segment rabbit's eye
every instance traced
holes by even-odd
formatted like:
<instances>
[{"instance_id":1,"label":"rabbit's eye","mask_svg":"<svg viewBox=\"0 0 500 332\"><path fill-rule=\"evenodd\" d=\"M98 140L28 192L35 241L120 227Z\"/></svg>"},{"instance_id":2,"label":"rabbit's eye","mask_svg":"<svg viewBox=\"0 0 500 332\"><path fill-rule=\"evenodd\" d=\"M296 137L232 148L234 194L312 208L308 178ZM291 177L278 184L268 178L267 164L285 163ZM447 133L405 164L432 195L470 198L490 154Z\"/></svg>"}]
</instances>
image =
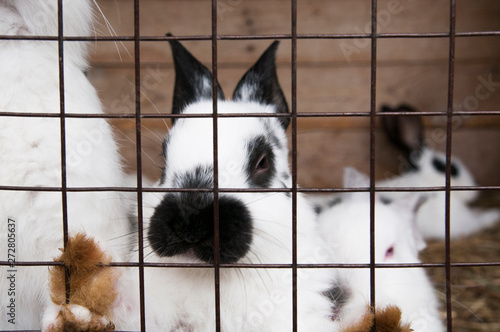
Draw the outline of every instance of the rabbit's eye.
<instances>
[{"instance_id":1,"label":"rabbit's eye","mask_svg":"<svg viewBox=\"0 0 500 332\"><path fill-rule=\"evenodd\" d=\"M394 255L394 246L392 246L386 250L385 256L385 260L392 258Z\"/></svg>"},{"instance_id":2,"label":"rabbit's eye","mask_svg":"<svg viewBox=\"0 0 500 332\"><path fill-rule=\"evenodd\" d=\"M270 169L270 165L269 161L267 157L267 154L263 154L260 158L255 167L256 176L257 175L266 172Z\"/></svg>"},{"instance_id":3,"label":"rabbit's eye","mask_svg":"<svg viewBox=\"0 0 500 332\"><path fill-rule=\"evenodd\" d=\"M452 161L451 166L451 176L453 177L457 177L459 174L458 168Z\"/></svg>"},{"instance_id":4,"label":"rabbit's eye","mask_svg":"<svg viewBox=\"0 0 500 332\"><path fill-rule=\"evenodd\" d=\"M437 158L434 158L432 161L432 163L434 167L438 172L445 173L446 171L446 163L441 160Z\"/></svg>"},{"instance_id":5,"label":"rabbit's eye","mask_svg":"<svg viewBox=\"0 0 500 332\"><path fill-rule=\"evenodd\" d=\"M446 173L446 165L445 161L441 160L437 158L433 158L432 163L434 167L437 171L442 173ZM450 169L450 175L453 177L457 177L459 174L458 167L454 164L456 163L451 162Z\"/></svg>"},{"instance_id":6,"label":"rabbit's eye","mask_svg":"<svg viewBox=\"0 0 500 332\"><path fill-rule=\"evenodd\" d=\"M265 188L270 186L276 171L275 168L275 156L273 152L272 147L267 141L265 136L258 136L248 144L248 154L249 156L247 166L247 174L250 185Z\"/></svg>"}]
</instances>

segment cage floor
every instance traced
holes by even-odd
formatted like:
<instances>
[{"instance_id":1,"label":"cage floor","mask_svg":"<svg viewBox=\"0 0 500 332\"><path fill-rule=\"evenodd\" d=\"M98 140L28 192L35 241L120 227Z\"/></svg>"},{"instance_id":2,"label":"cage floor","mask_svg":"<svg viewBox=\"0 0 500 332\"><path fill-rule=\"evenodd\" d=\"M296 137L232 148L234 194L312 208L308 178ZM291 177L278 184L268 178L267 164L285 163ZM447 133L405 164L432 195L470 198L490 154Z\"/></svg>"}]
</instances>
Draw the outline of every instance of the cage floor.
<instances>
[{"instance_id":1,"label":"cage floor","mask_svg":"<svg viewBox=\"0 0 500 332\"><path fill-rule=\"evenodd\" d=\"M500 318L498 314L500 310L500 269L496 266L476 266L474 267L455 267L451 268L453 331L466 332L500 331ZM500 222L493 227L471 236L451 241L451 262L498 262L500 258ZM420 254L423 262L443 262L445 258L445 241L428 241L427 248ZM439 295L442 306L443 317L445 317L445 272L443 268L431 268L426 271L431 278ZM485 207L500 207L500 193L491 193L480 198L478 204Z\"/></svg>"}]
</instances>

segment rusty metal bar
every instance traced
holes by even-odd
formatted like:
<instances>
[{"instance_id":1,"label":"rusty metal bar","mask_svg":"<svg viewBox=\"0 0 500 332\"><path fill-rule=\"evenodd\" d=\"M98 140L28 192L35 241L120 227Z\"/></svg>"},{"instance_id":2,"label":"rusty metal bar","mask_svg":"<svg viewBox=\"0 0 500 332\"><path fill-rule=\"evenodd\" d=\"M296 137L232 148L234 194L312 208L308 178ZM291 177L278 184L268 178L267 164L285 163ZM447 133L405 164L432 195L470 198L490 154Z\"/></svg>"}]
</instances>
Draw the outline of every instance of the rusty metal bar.
<instances>
[{"instance_id":1,"label":"rusty metal bar","mask_svg":"<svg viewBox=\"0 0 500 332\"><path fill-rule=\"evenodd\" d=\"M453 104L454 88L455 54L456 15L456 5L455 0L450 0L450 22L449 45L449 60L448 83L447 117L446 126L446 166L445 189L445 278L446 300L447 328L448 332L453 332L453 326L452 307L451 290L452 285L451 276L451 255L450 218L451 211L450 207L451 167L452 137Z\"/></svg>"},{"instance_id":2,"label":"rusty metal bar","mask_svg":"<svg viewBox=\"0 0 500 332\"><path fill-rule=\"evenodd\" d=\"M137 208L138 232L137 236L138 242L138 261L139 285L140 321L141 331L146 331L145 304L145 291L144 268L144 261L143 206L142 178L141 129L141 87L140 48L141 44L140 35L140 0L134 0L134 50L135 100L135 110L136 152L137 174Z\"/></svg>"},{"instance_id":3,"label":"rusty metal bar","mask_svg":"<svg viewBox=\"0 0 500 332\"><path fill-rule=\"evenodd\" d=\"M214 270L215 302L215 324L216 332L221 332L221 319L220 296L220 239L219 206L219 189L218 158L218 86L218 70L217 66L218 62L217 54L218 48L217 39L217 0L212 0L212 7L211 11L212 17L212 32L211 36L212 48L212 70L213 114L213 170L214 182L213 180L214 206Z\"/></svg>"},{"instance_id":4,"label":"rusty metal bar","mask_svg":"<svg viewBox=\"0 0 500 332\"><path fill-rule=\"evenodd\" d=\"M264 269L292 269L293 264L254 264L226 263L219 266L223 268ZM145 262L141 265L145 267L158 268L166 267L179 268L213 268L215 265L208 263L151 263ZM385 264L375 263L376 268L442 268L446 267L446 262L441 263L411 263ZM318 268L369 268L372 266L368 263L364 264L349 264L333 263L331 264L297 264L297 269ZM500 261L495 261L491 262L450 262L450 267L493 267L500 266ZM16 261L16 266L61 266L65 263L50 261ZM139 267L139 262L112 262L105 266L123 267ZM7 261L0 261L0 266L8 266L12 264Z\"/></svg>"},{"instance_id":5,"label":"rusty metal bar","mask_svg":"<svg viewBox=\"0 0 500 332\"><path fill-rule=\"evenodd\" d=\"M375 283L375 200L375 136L376 114L376 87L377 51L377 0L371 0L371 70L370 93L370 169L369 173L370 179L370 259L370 305L374 311L376 304ZM373 331L375 329L376 321L374 321Z\"/></svg>"},{"instance_id":6,"label":"rusty metal bar","mask_svg":"<svg viewBox=\"0 0 500 332\"><path fill-rule=\"evenodd\" d=\"M297 332L298 328L297 305L298 307L297 284L298 280L297 243L297 185L297 115L297 0L292 0L291 3L291 93L292 97L291 104L291 154L292 190L292 261L292 295L293 331Z\"/></svg>"},{"instance_id":7,"label":"rusty metal bar","mask_svg":"<svg viewBox=\"0 0 500 332\"><path fill-rule=\"evenodd\" d=\"M308 118L325 117L369 117L371 112L297 112L296 117ZM140 118L156 118L160 119L169 118L212 118L212 113L186 114L169 114L147 113L142 113ZM135 113L123 114L80 113L78 114L65 114L65 118L118 118L131 119L136 117ZM376 117L392 116L396 115L401 116L447 116L447 111L419 111L417 112L392 112L376 113ZM45 117L57 118L61 116L59 113L36 113L14 112L0 112L0 117ZM226 113L222 114L218 114L218 118L225 117L287 117L291 116L287 114L251 113ZM484 111L479 110L475 111L455 111L454 116L496 116L500 115L500 111Z\"/></svg>"},{"instance_id":8,"label":"rusty metal bar","mask_svg":"<svg viewBox=\"0 0 500 332\"><path fill-rule=\"evenodd\" d=\"M64 52L63 29L63 0L58 0L58 54L59 64L59 88L60 108L59 117L60 115L61 155L61 186L63 230L63 247L66 248L68 241L69 234L68 225L68 213L67 209L68 205L67 198L67 183L66 160L66 137L65 88L64 65ZM65 281L66 303L69 303L70 293L71 293L70 282L70 273L69 268L65 265Z\"/></svg>"},{"instance_id":9,"label":"rusty metal bar","mask_svg":"<svg viewBox=\"0 0 500 332\"><path fill-rule=\"evenodd\" d=\"M389 39L398 38L450 38L449 32L425 32L423 33L380 33L376 34L377 38ZM332 34L319 34L297 34L295 39L368 39L372 38L372 33ZM270 34L260 35L256 34L254 35L217 35L217 40L263 40L286 39L292 39L292 34ZM98 36L90 37L68 36L61 39L64 41L86 41L95 42L118 41L136 41L135 36ZM174 37L158 36L140 36L139 41L144 42L174 40L212 40L212 35L193 35L189 36L178 36ZM53 36L22 36L0 35L0 40L32 40L55 41L59 40L59 37ZM467 37L475 37L500 36L500 31L491 30L493 31L478 31L456 32L454 36L460 38Z\"/></svg>"},{"instance_id":10,"label":"rusty metal bar","mask_svg":"<svg viewBox=\"0 0 500 332\"><path fill-rule=\"evenodd\" d=\"M431 192L444 191L447 187L441 186L436 187L376 187L375 192ZM273 193L288 192L292 192L292 188L219 188L219 193L257 193L269 192ZM107 192L111 191L128 192L137 192L137 187L67 187L65 192ZM370 192L369 186L366 188L297 188L295 191L305 193L334 193L357 192ZM42 187L20 186L0 186L0 190L13 191L55 192L61 191L63 187ZM213 192L212 188L144 188L140 191L145 192ZM451 186L449 191L469 191L471 190L494 191L500 190L500 186Z\"/></svg>"}]
</instances>

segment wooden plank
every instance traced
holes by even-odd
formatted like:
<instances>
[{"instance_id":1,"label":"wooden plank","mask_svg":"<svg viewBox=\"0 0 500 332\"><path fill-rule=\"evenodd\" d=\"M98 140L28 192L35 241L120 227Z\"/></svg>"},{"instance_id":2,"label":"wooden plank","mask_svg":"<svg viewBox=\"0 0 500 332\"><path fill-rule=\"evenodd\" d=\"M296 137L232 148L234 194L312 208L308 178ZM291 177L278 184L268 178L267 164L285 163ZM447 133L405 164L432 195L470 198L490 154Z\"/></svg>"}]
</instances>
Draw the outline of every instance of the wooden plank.
<instances>
[{"instance_id":1,"label":"wooden plank","mask_svg":"<svg viewBox=\"0 0 500 332\"><path fill-rule=\"evenodd\" d=\"M220 0L221 9L218 20L218 34L252 35L257 34L290 34L290 2L283 0L274 1L254 0ZM178 35L209 35L211 31L210 2L198 0L185 1L141 0L141 36L163 36L167 31ZM370 22L370 2L366 0L318 0L314 1L298 1L298 33L364 33L366 24ZM379 2L379 32L447 32L449 28L448 0L384 0ZM352 62L366 62L370 57L369 40L307 40L299 42L299 61L309 63L333 62L341 64ZM380 61L419 61L446 60L448 55L446 51L448 43L447 38L379 41ZM500 1L479 0L474 2L458 1L457 24L459 31L469 31L500 30ZM221 41L219 47L219 63L224 64L244 64L252 62L270 42L266 41ZM99 4L104 14L119 36L133 36L133 13L131 0L100 0ZM457 59L472 60L500 57L500 37L477 38L459 38L457 45ZM93 62L103 64L132 63L133 59L126 55L125 48L132 54L133 43L117 44L122 57L122 61L113 42L98 42L92 56ZM141 61L151 63L171 63L170 54L165 42L144 42L141 48ZM211 62L211 42L197 41L186 44L204 62ZM283 45L278 54L278 62L290 62L290 48ZM97 35L110 35L101 15L96 16L102 20L97 26Z\"/></svg>"},{"instance_id":2,"label":"wooden plank","mask_svg":"<svg viewBox=\"0 0 500 332\"><path fill-rule=\"evenodd\" d=\"M291 9L289 0L220 0L218 10L218 25L220 34L290 33L290 17ZM367 0L298 0L298 33L351 33L370 32L366 27L370 22L371 2ZM162 36L165 32L165 27L176 27L186 29L186 35L194 35L209 34L211 26L211 2L204 0L141 0L141 35ZM449 0L378 0L378 32L447 32L449 28ZM463 1L457 1L457 30L461 32L466 31L478 31L499 30L500 24L497 18L500 8L498 1L488 0ZM101 11L119 35L133 35L133 0L97 0ZM107 35L109 31L105 26L103 17L98 13L98 35Z\"/></svg>"},{"instance_id":3,"label":"wooden plank","mask_svg":"<svg viewBox=\"0 0 500 332\"><path fill-rule=\"evenodd\" d=\"M304 187L340 188L342 184L342 169L347 166L353 166L367 174L369 170L369 136L367 131L342 129L332 131L302 132L298 132L298 182ZM462 130L453 135L453 155L459 157L467 166L480 184L487 185L500 185L500 176L498 172L498 166L500 162L500 154L498 154L498 142L500 142L500 132L496 130ZM377 132L376 141L376 179L386 178L398 174L402 166L399 157L399 151L393 148L387 141L382 133ZM444 142L435 142L438 150L444 151ZM493 141L497 144L481 144L486 141ZM427 131L427 138L433 133Z\"/></svg>"},{"instance_id":4,"label":"wooden plank","mask_svg":"<svg viewBox=\"0 0 500 332\"><path fill-rule=\"evenodd\" d=\"M356 67L298 67L297 102L299 112L369 112L370 78L370 70L366 65ZM393 105L404 102L415 106L418 110L441 112L446 110L447 100L447 64L432 63L425 65L379 65L377 77L377 101L379 105L387 103ZM455 77L455 110L490 111L500 110L500 77L495 68L488 65L464 65L457 65ZM93 68L88 75L99 92L105 108L112 113L134 113L134 73L133 69L111 68ZM173 69L156 66L144 66L142 72L142 113L169 113L171 108L174 76ZM245 71L240 69L222 68L219 72L219 80L227 95L231 94L237 82ZM349 117L331 119L317 118L300 120L300 124L306 127L334 127L355 125ZM278 73L287 100L291 101L290 88L290 69L285 66L279 66ZM485 125L499 125L499 117L477 116L464 121L464 125L476 126Z\"/></svg>"}]
</instances>

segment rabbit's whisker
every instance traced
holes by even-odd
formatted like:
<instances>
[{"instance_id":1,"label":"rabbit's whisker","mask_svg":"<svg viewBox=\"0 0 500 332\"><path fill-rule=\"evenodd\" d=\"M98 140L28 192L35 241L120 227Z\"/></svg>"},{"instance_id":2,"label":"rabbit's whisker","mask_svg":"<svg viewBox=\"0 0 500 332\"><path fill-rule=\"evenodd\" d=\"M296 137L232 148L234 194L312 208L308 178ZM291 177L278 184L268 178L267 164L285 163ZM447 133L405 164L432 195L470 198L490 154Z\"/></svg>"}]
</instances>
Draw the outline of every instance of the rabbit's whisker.
<instances>
[{"instance_id":1,"label":"rabbit's whisker","mask_svg":"<svg viewBox=\"0 0 500 332\"><path fill-rule=\"evenodd\" d=\"M117 37L118 35L107 18L106 17L98 4L96 0L92 0L101 15L108 30L111 36ZM123 42L119 41L120 45L124 48L130 59L134 58L133 57L125 46ZM123 62L117 42L115 40L114 44L121 62Z\"/></svg>"}]
</instances>

